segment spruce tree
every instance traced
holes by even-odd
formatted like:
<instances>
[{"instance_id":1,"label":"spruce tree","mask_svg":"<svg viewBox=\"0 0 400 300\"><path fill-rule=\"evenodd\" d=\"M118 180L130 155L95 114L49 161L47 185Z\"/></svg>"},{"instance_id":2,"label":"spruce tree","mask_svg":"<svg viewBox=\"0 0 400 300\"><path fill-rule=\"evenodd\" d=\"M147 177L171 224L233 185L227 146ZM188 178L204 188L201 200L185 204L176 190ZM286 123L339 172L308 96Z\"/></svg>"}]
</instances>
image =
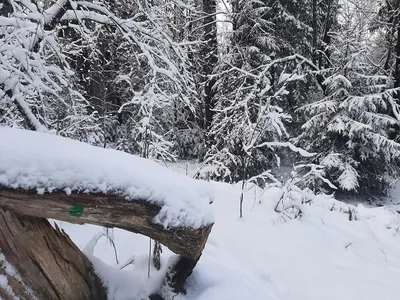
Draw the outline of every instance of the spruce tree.
<instances>
[{"instance_id":1,"label":"spruce tree","mask_svg":"<svg viewBox=\"0 0 400 300\"><path fill-rule=\"evenodd\" d=\"M209 166L206 170L212 177L225 180L234 181L240 180L244 182L247 178L263 172L277 165L280 159L277 155L276 148L285 147L304 153L287 142L287 132L283 122L291 118L280 106L283 97L286 93L286 84L296 77L303 66L311 63L303 57L296 55L280 58L275 58L274 54L278 51L277 41L279 37L274 36L274 24L266 20L265 16L269 13L271 8L259 1L238 1L233 16L233 30L228 48L228 52L216 70L216 94L215 99L216 107L210 133L213 144L207 153L205 163ZM291 65L290 74L280 81L276 75L277 70L284 70L286 65Z\"/></svg>"},{"instance_id":2,"label":"spruce tree","mask_svg":"<svg viewBox=\"0 0 400 300\"><path fill-rule=\"evenodd\" d=\"M302 127L303 132L296 139L298 145L318 154L311 158L310 162L324 166L327 178L336 185L339 190L343 191L377 193L387 190L393 177L397 171L396 163L400 154L400 145L389 138L389 129L399 121L392 114L400 110L395 98L398 89L391 87L391 79L381 74L368 56L369 50L365 43L357 37L352 27L348 26L342 28L341 33L331 34L333 45L331 56L332 66L324 82L326 88L324 97L320 100L303 106L298 109L298 113L303 113L309 118ZM323 187L323 182L316 180L314 188Z\"/></svg>"}]
</instances>

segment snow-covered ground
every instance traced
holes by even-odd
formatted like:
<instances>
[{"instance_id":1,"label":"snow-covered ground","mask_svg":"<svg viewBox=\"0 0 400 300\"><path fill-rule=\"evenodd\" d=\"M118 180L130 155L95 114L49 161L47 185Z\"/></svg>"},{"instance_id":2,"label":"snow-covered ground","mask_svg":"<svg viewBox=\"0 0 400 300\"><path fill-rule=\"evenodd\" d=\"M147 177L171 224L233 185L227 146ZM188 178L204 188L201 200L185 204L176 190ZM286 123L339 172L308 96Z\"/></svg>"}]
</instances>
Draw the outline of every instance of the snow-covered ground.
<instances>
[{"instance_id":1,"label":"snow-covered ground","mask_svg":"<svg viewBox=\"0 0 400 300\"><path fill-rule=\"evenodd\" d=\"M368 208L361 205L354 206L337 201L327 196L317 196L311 204L307 204L302 207L303 215L301 219L285 219L275 212L274 208L282 193L279 188L271 188L262 194L253 190L246 192L244 204L244 219L239 219L239 204L240 186L221 183L213 183L216 195L213 205L216 221L205 250L193 274L188 281L188 294L180 299L191 300L244 300L249 299L271 300L340 300L398 300L400 293L400 216L386 207ZM95 265L101 276L108 283L110 300L146 299L145 295L156 289L162 278L164 270L157 272L153 269L149 280L147 267L149 244L149 238L119 230L113 230L114 241L117 249L119 264L135 259L135 266L130 266L120 271L115 260L114 249L106 238L101 238L94 249ZM73 225L60 222L61 226L71 237L80 248L84 248L91 239L104 229L95 226L83 225ZM174 169L182 173L192 175L196 168L195 164L189 162L188 169L184 163ZM164 248L163 261L164 268L171 253ZM349 221L349 212L351 210L354 221ZM112 267L103 264L100 260Z\"/></svg>"},{"instance_id":2,"label":"snow-covered ground","mask_svg":"<svg viewBox=\"0 0 400 300\"><path fill-rule=\"evenodd\" d=\"M390 194L387 198L385 202L386 206L391 208L395 210L400 212L400 181L398 181L396 186L393 189Z\"/></svg>"}]
</instances>

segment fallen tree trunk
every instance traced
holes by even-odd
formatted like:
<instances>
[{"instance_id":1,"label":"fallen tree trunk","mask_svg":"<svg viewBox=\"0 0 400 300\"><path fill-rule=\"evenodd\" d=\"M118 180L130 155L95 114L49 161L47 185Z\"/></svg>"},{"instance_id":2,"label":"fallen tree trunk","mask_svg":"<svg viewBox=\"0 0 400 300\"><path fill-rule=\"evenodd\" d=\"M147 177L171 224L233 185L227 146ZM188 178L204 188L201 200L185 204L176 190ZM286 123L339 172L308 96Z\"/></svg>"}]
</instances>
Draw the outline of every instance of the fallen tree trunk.
<instances>
[{"instance_id":1,"label":"fallen tree trunk","mask_svg":"<svg viewBox=\"0 0 400 300\"><path fill-rule=\"evenodd\" d=\"M8 284L0 286L0 299L14 299L33 300L37 299L68 300L78 299L83 300L107 300L106 290L93 270L93 266L89 261L64 232L52 227L46 219L22 216L18 216L11 212L0 209L0 274L6 278Z\"/></svg>"},{"instance_id":2,"label":"fallen tree trunk","mask_svg":"<svg viewBox=\"0 0 400 300\"><path fill-rule=\"evenodd\" d=\"M54 193L41 195L34 191L17 190L8 188L0 187L0 208L6 209L18 215L18 220L22 220L35 228L39 227L46 232L50 230L44 218L50 218L77 224L92 224L110 228L119 228L145 235L163 244L179 256L175 263L171 265L166 277L164 289L179 293L185 293L184 285L187 278L192 272L200 257L212 228L212 224L201 228L180 227L176 228L166 228L153 222L161 207L148 201L127 201L121 197L114 195L75 194L67 195L63 193ZM73 244L65 234L67 239L59 244ZM60 234L59 230L55 230L57 233L51 233L57 238ZM79 297L77 298L59 298L62 299L92 299ZM34 245L37 249L39 256L41 251L39 245ZM39 299L60 299L49 297L39 297ZM0 248L3 252L3 244L0 239ZM13 258L9 263L14 264ZM23 247L19 243L16 247ZM7 259L9 254L4 253ZM57 259L52 261L57 263ZM47 240L44 235L43 239Z\"/></svg>"},{"instance_id":3,"label":"fallen tree trunk","mask_svg":"<svg viewBox=\"0 0 400 300\"><path fill-rule=\"evenodd\" d=\"M160 242L167 247L173 252L182 256L196 260L201 254L211 230L212 224L206 227L196 229L188 227L183 227L166 229L153 221L155 217L161 209L161 207L148 201L128 201L119 196L111 195L76 194L67 195L64 193L54 193L41 195L34 191L16 190L0 187L0 206L21 215L43 218L49 218L77 224L82 224L86 223L111 228L119 228L136 233L140 233Z\"/></svg>"}]
</instances>

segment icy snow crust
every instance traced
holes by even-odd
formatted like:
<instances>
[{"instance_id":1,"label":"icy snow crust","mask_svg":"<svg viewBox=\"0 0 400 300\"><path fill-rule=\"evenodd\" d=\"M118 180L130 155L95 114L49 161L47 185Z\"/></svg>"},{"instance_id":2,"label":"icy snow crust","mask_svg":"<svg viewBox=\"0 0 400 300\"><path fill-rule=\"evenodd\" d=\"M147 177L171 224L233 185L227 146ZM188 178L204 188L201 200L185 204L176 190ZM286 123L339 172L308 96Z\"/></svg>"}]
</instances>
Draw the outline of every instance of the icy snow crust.
<instances>
[{"instance_id":1,"label":"icy snow crust","mask_svg":"<svg viewBox=\"0 0 400 300\"><path fill-rule=\"evenodd\" d=\"M215 220L209 203L213 196L212 186L206 182L195 180L174 172L154 162L139 157L115 150L101 148L47 133L0 127L0 185L12 188L31 189L36 189L39 194L62 190L68 194L84 192L117 194L129 201L144 200L157 204L162 207L154 222L161 224L165 227L174 227L185 226L197 228L210 224Z\"/></svg>"}]
</instances>

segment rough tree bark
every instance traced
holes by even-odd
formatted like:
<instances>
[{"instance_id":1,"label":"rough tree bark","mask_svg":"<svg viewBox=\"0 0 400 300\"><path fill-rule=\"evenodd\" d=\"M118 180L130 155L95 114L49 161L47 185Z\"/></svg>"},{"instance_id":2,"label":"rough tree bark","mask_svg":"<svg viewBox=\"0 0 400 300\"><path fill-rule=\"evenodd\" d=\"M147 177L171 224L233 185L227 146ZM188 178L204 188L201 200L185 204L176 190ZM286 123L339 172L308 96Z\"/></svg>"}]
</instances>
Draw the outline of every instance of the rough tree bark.
<instances>
[{"instance_id":1,"label":"rough tree bark","mask_svg":"<svg viewBox=\"0 0 400 300\"><path fill-rule=\"evenodd\" d=\"M7 278L11 290L0 287L0 299L15 299L15 295L24 300L42 299L63 300L79 299L84 300L107 300L106 290L93 270L92 264L74 244L66 234L57 228L54 229L46 219L16 215L0 208L0 250L5 259L18 271L18 276L11 272L10 268L4 260L0 260L0 273Z\"/></svg>"},{"instance_id":2,"label":"rough tree bark","mask_svg":"<svg viewBox=\"0 0 400 300\"><path fill-rule=\"evenodd\" d=\"M87 223L112 228L120 228L128 231L145 235L153 239L158 241L175 253L188 258L197 259L203 250L212 225L203 228L195 229L186 227L167 229L158 224L154 223L154 219L162 207L146 201L127 201L121 197L109 195L73 194L69 195L58 193L40 195L35 191L26 191L0 188L0 206L22 215L44 218L50 218L77 224L82 224Z\"/></svg>"}]
</instances>

